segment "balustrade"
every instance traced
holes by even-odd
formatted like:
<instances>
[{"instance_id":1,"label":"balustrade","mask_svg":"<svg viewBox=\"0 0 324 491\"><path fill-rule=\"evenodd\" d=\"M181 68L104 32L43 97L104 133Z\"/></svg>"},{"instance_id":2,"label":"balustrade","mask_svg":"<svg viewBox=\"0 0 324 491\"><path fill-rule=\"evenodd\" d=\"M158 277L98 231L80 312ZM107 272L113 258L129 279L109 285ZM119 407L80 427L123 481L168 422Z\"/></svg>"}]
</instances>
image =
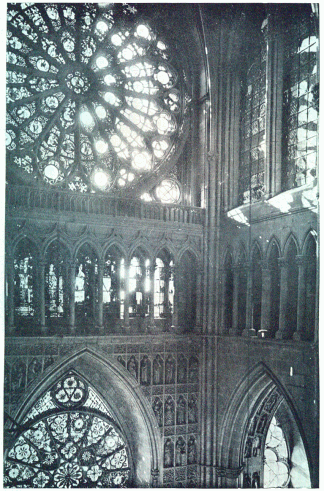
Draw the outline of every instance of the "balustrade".
<instances>
[{"instance_id":1,"label":"balustrade","mask_svg":"<svg viewBox=\"0 0 324 491\"><path fill-rule=\"evenodd\" d=\"M152 219L167 222L177 222L191 224L203 225L205 209L200 208L140 201L135 199L74 193L67 191L47 189L37 189L27 186L9 185L6 191L6 205L9 209L18 208L23 208L28 210L41 209L54 210L58 212L74 212L95 215L105 215L117 217L127 217L141 219Z\"/></svg>"}]
</instances>

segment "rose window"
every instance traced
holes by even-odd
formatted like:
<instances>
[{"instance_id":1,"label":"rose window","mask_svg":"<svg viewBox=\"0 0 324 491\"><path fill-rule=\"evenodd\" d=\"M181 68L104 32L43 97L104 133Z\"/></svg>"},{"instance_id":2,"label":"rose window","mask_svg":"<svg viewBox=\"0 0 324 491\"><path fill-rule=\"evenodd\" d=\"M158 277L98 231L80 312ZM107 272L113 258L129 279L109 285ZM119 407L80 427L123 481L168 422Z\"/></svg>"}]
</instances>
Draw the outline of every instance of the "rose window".
<instances>
[{"instance_id":1,"label":"rose window","mask_svg":"<svg viewBox=\"0 0 324 491\"><path fill-rule=\"evenodd\" d=\"M23 422L23 429L8 452L5 464L4 487L46 488L111 487L127 487L130 475L128 449L120 429L114 421L102 400L87 384L74 374L70 373L39 400Z\"/></svg>"},{"instance_id":2,"label":"rose window","mask_svg":"<svg viewBox=\"0 0 324 491\"><path fill-rule=\"evenodd\" d=\"M29 182L36 180L72 190L105 192L110 189L131 190L141 182L141 192L149 175L166 166L174 155L175 143L183 132L183 116L186 109L183 76L164 38L147 21L140 18L135 7L124 4L51 4L18 3L8 5L7 54L7 130L6 143L9 167Z\"/></svg>"}]
</instances>

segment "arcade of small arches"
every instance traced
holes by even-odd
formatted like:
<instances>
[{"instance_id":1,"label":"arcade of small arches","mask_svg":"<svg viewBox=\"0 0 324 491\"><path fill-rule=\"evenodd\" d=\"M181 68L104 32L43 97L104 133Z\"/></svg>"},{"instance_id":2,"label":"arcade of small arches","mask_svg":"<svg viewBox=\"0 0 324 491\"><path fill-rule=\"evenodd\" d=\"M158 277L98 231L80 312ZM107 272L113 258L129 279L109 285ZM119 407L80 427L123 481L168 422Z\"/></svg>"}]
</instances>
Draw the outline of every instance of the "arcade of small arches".
<instances>
[{"instance_id":1,"label":"arcade of small arches","mask_svg":"<svg viewBox=\"0 0 324 491\"><path fill-rule=\"evenodd\" d=\"M233 259L234 254L230 250L226 250L224 265L222 272L223 292L222 325L224 334L256 335L262 338L269 338L303 340L314 341L316 298L316 251L317 245L314 231L310 231L305 238L303 248L299 247L297 240L292 235L286 243L282 254L280 250L279 242L273 238L270 242L267 252L263 257L260 245L256 241L251 250L251 256L248 262L243 245L238 253L236 263ZM252 329L246 329L249 324Z\"/></svg>"},{"instance_id":2,"label":"arcade of small arches","mask_svg":"<svg viewBox=\"0 0 324 491\"><path fill-rule=\"evenodd\" d=\"M7 295L8 319L11 326L19 325L21 333L29 333L29 325L33 332L36 324L40 325L43 334L52 334L59 331L74 333L77 325L82 334L97 334L104 331L111 332L125 328L144 330L157 329L162 332L181 326L181 332L194 330L198 314L195 299L201 287L197 279L198 261L194 253L188 250L177 256L172 255L167 248L163 248L153 256L142 246L138 246L128 255L117 245L110 245L103 254L99 254L95 245L89 241L79 244L72 252L63 241L56 239L48 243L42 254L31 239L23 237L16 245L8 271L6 290ZM10 301L12 291L14 302Z\"/></svg>"}]
</instances>

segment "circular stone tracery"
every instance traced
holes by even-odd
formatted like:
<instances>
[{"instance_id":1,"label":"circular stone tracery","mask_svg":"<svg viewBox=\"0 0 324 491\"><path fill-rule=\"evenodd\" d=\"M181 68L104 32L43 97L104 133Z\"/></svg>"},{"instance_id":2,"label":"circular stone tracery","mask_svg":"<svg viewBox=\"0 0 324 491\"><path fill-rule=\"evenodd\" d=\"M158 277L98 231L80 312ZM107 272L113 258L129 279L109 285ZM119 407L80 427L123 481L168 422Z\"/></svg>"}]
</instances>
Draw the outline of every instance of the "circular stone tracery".
<instances>
[{"instance_id":1,"label":"circular stone tracery","mask_svg":"<svg viewBox=\"0 0 324 491\"><path fill-rule=\"evenodd\" d=\"M183 82L167 45L147 22L137 20L135 7L124 4L31 4L11 4L8 8L7 51L7 148L9 165L53 185L64 185L73 190L106 191L112 186L132 189L152 172L164 166L172 156L184 123L185 97ZM124 180L120 178L121 170L134 178ZM102 173L97 179L94 175L97 168Z\"/></svg>"},{"instance_id":2,"label":"circular stone tracery","mask_svg":"<svg viewBox=\"0 0 324 491\"><path fill-rule=\"evenodd\" d=\"M11 447L6 457L4 476L4 487L35 488L43 487L50 488L111 487L126 487L129 483L130 471L128 449L120 430L109 414L102 401L88 385L74 374L69 373L38 401L31 412L32 418Z\"/></svg>"}]
</instances>

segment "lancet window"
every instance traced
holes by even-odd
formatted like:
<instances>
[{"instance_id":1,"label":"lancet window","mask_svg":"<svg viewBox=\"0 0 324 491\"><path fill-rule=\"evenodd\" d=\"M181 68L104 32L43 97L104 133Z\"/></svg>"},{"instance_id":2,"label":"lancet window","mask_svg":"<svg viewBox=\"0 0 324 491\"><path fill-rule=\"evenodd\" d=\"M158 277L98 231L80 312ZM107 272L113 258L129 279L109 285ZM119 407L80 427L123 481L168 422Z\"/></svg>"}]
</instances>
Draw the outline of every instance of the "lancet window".
<instances>
[{"instance_id":1,"label":"lancet window","mask_svg":"<svg viewBox=\"0 0 324 491\"><path fill-rule=\"evenodd\" d=\"M298 16L292 14L289 19L288 35L285 36L284 60L284 122L285 120L283 139L283 189L291 189L312 182L316 176L317 147L318 143L318 103L317 62L318 39L315 32L315 25L313 17L298 12Z\"/></svg>"},{"instance_id":2,"label":"lancet window","mask_svg":"<svg viewBox=\"0 0 324 491\"><path fill-rule=\"evenodd\" d=\"M174 262L164 250L160 257L157 257L155 262L154 279L154 318L162 318L169 317L172 315L174 307Z\"/></svg>"},{"instance_id":3,"label":"lancet window","mask_svg":"<svg viewBox=\"0 0 324 491\"><path fill-rule=\"evenodd\" d=\"M68 310L68 269L67 258L68 256L64 246L60 243L56 241L49 246L46 252L45 267L45 314L47 319L59 319L66 318Z\"/></svg>"},{"instance_id":4,"label":"lancet window","mask_svg":"<svg viewBox=\"0 0 324 491\"><path fill-rule=\"evenodd\" d=\"M125 260L117 249L113 248L107 252L104 263L103 280L103 304L104 320L107 321L114 319L124 319L125 309Z\"/></svg>"},{"instance_id":5,"label":"lancet window","mask_svg":"<svg viewBox=\"0 0 324 491\"><path fill-rule=\"evenodd\" d=\"M23 239L18 245L16 249L14 261L14 301L16 318L26 318L35 316L37 279L36 272L36 253L35 248L28 239Z\"/></svg>"},{"instance_id":6,"label":"lancet window","mask_svg":"<svg viewBox=\"0 0 324 491\"><path fill-rule=\"evenodd\" d=\"M139 251L136 255L133 256L130 262L129 273L129 313L130 317L141 316L143 317L149 314L150 303L149 300L149 294L151 290L150 265L150 260L146 258L144 252Z\"/></svg>"},{"instance_id":7,"label":"lancet window","mask_svg":"<svg viewBox=\"0 0 324 491\"><path fill-rule=\"evenodd\" d=\"M98 294L98 260L97 256L89 245L85 244L79 251L77 256L75 274L75 300L76 316L80 321L95 322L97 314Z\"/></svg>"},{"instance_id":8,"label":"lancet window","mask_svg":"<svg viewBox=\"0 0 324 491\"><path fill-rule=\"evenodd\" d=\"M250 61L250 65L243 86L241 126L240 169L239 198L241 204L257 201L264 195L265 191L265 127L266 105L266 64L267 48L265 36L265 32L267 28L267 21L264 21L259 39L256 39L254 45L247 57Z\"/></svg>"}]
</instances>

